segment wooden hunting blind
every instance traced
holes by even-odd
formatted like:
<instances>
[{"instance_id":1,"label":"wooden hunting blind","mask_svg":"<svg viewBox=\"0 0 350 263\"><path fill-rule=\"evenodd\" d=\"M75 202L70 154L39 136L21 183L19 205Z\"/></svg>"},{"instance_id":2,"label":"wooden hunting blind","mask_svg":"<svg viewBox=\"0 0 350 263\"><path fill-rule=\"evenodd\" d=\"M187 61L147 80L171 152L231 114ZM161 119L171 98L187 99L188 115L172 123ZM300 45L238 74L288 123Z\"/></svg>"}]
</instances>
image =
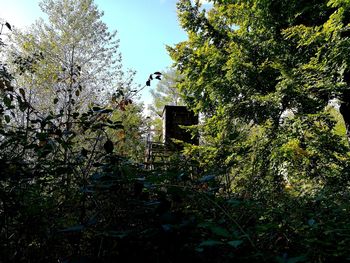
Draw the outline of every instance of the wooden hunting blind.
<instances>
[{"instance_id":1,"label":"wooden hunting blind","mask_svg":"<svg viewBox=\"0 0 350 263\"><path fill-rule=\"evenodd\" d=\"M171 155L176 152L180 151L184 148L181 143L176 143L173 139L196 145L200 144L199 143L199 136L192 136L191 132L188 131L184 128L179 127L182 126L189 126L198 124L198 115L195 115L194 112L190 111L184 106L177 106L165 105L162 116L163 123L162 132L163 142L152 141L152 137L151 130L147 139L147 145L145 155L145 161L144 163L146 168L151 170L157 168L167 169Z\"/></svg>"},{"instance_id":2,"label":"wooden hunting blind","mask_svg":"<svg viewBox=\"0 0 350 263\"><path fill-rule=\"evenodd\" d=\"M198 115L195 115L194 112L190 111L184 106L174 106L166 105L164 108L162 117L163 121L163 143L167 145L179 147L176 143L174 143L172 139L180 140L184 142L193 144L198 146L199 140L198 136L193 137L190 132L185 129L179 126L187 126L194 125L198 124Z\"/></svg>"}]
</instances>

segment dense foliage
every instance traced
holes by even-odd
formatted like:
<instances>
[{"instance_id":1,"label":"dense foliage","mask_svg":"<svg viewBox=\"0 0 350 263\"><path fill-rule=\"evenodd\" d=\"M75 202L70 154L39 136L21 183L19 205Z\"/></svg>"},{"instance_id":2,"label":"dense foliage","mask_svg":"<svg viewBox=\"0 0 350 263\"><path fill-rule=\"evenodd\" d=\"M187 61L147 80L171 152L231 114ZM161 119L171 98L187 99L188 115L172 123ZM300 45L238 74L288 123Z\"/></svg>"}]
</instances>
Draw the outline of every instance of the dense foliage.
<instances>
[{"instance_id":1,"label":"dense foliage","mask_svg":"<svg viewBox=\"0 0 350 263\"><path fill-rule=\"evenodd\" d=\"M332 258L348 258L349 254L340 244L333 241L338 236L343 236L341 244L348 244L349 227L347 223L348 207L345 196L349 194L349 148L345 138L336 132L336 122L328 104L333 100L340 104L340 112L348 128L348 106L347 95L349 87L348 49L349 45L348 28L349 1L213 1L213 6L207 11L201 7L198 1L194 4L188 0L183 0L178 3L179 18L188 35L188 40L168 48L184 80L179 87L184 94L188 104L195 110L204 114L205 121L199 129L205 144L187 149L188 154L196 158L204 170L214 175L218 181L225 184L231 195L260 203L252 219L253 237L259 251L265 254L284 255L283 262L288 262L288 257L295 256L301 261L328 261ZM329 230L335 219L340 228ZM335 236L328 236L330 232Z\"/></svg>"},{"instance_id":2,"label":"dense foliage","mask_svg":"<svg viewBox=\"0 0 350 263\"><path fill-rule=\"evenodd\" d=\"M349 185L350 168L349 157L349 37L349 21L350 3L346 0L298 1L242 0L213 0L207 12L198 1L178 0L178 13L181 24L188 34L188 40L168 48L178 70L163 75L157 90L153 92L156 102L155 113L163 103L179 103L179 95L190 108L201 115L200 125L190 128L201 137L201 145L187 145L182 152L169 157L170 163L158 169L146 169L143 164L145 139L152 123L142 116L142 106L134 101L133 75L122 71L117 42L101 20L101 14L91 0L44 0L42 6L50 18L48 23L39 22L28 32L11 32L11 24L1 24L1 39L6 29L10 39L0 40L0 253L2 262L113 262L117 261L172 262L342 262L350 260ZM99 96L98 90L109 91Z\"/></svg>"}]
</instances>

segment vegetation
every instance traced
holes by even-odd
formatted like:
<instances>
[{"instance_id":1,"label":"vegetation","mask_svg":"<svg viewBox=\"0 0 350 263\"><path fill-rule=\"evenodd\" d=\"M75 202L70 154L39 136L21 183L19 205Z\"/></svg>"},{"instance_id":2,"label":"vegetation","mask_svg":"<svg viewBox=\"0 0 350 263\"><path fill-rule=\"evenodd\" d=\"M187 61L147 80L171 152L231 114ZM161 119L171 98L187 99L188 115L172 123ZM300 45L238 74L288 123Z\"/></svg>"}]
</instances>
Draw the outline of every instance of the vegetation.
<instances>
[{"instance_id":1,"label":"vegetation","mask_svg":"<svg viewBox=\"0 0 350 263\"><path fill-rule=\"evenodd\" d=\"M202 8L199 1L178 0L179 21L188 34L188 40L168 48L176 70L164 74L154 95L157 102L153 112L159 111L161 103L178 102L178 94L188 107L202 116L201 124L190 129L201 136L201 145L186 145L181 154L177 153L165 169L146 170L143 165L144 143L150 124L142 115L142 106L134 101L133 74L122 71L117 42L101 20L101 14L91 0L46 0L40 5L49 16L49 23L39 22L28 32L11 32L11 24L2 24L0 37L4 38L3 30L9 31L8 45L0 41L0 199L0 253L2 262L113 262L117 261L174 262L344 262L350 260L349 186L350 166L349 132L350 114L349 23L350 3L346 0L299 1L239 0L213 0L209 12ZM168 96L161 94L170 90L180 91Z\"/></svg>"}]
</instances>

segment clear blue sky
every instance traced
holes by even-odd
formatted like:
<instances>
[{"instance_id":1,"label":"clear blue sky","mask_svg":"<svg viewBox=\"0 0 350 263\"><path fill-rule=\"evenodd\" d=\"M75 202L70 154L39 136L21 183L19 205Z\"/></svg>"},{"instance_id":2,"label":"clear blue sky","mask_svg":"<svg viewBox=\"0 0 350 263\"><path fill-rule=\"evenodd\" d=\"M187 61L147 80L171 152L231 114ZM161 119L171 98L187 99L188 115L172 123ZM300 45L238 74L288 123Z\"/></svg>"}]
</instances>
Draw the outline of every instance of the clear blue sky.
<instances>
[{"instance_id":1,"label":"clear blue sky","mask_svg":"<svg viewBox=\"0 0 350 263\"><path fill-rule=\"evenodd\" d=\"M137 70L136 81L138 83L144 85L150 73L157 71L162 71L171 66L172 62L165 49L165 45L173 45L186 39L186 34L179 26L176 13L176 0L94 0L100 10L104 11L103 21L107 24L110 30L117 30L120 41L120 50L123 56L123 61L124 67ZM0 18L4 19L12 25L21 28L29 27L36 19L43 16L38 4L41 0L0 0ZM151 99L148 88L142 92L142 100L147 104L151 103ZM151 87L155 87L156 83L154 80Z\"/></svg>"}]
</instances>

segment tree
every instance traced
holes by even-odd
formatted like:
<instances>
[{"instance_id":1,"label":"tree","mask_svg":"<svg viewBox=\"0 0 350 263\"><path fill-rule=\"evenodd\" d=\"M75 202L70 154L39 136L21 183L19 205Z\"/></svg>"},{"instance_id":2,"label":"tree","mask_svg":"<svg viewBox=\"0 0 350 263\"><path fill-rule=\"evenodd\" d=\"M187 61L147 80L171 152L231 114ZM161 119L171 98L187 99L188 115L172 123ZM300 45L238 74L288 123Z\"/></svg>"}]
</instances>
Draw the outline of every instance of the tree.
<instances>
[{"instance_id":1,"label":"tree","mask_svg":"<svg viewBox=\"0 0 350 263\"><path fill-rule=\"evenodd\" d=\"M248 3L223 1L214 1L214 7L208 12L200 11L199 4L192 6L190 1L180 1L178 5L181 23L189 34L189 41L178 44L172 53L175 60L182 63L178 65L192 81L193 86L185 88L189 83L182 83L183 90L195 101L203 101L202 110L218 105L231 104L239 116L244 116L248 121L252 120L256 123L260 123L268 118L273 118L276 123L287 108L301 114L316 112L323 108L333 97L342 100L341 111L346 122L347 117L345 112L347 92L347 66L348 58L344 53L349 41L347 34L347 14L349 6L345 1L288 1L270 2L252 1Z\"/></svg>"},{"instance_id":2,"label":"tree","mask_svg":"<svg viewBox=\"0 0 350 263\"><path fill-rule=\"evenodd\" d=\"M41 19L36 22L28 32L17 32L13 47L13 59L17 65L17 71L23 76L18 80L18 85L24 88L31 97L31 101L41 112L47 112L51 110L63 111L68 117L73 109L86 108L89 103L106 101L106 94L113 92L112 88L116 88L123 83L124 74L121 70L121 56L118 50L118 39L116 39L116 32L109 33L106 24L101 21L103 13L99 11L92 0L82 0L76 1L66 0L62 1L56 0L45 0L40 3L41 10L48 15L48 23ZM22 66L23 62L30 64L30 70ZM52 108L51 100L55 102L56 108Z\"/></svg>"},{"instance_id":3,"label":"tree","mask_svg":"<svg viewBox=\"0 0 350 263\"><path fill-rule=\"evenodd\" d=\"M185 105L177 88L177 84L181 82L181 77L178 72L174 69L170 69L162 74L162 78L157 84L156 89L153 89L150 91L153 98L152 106L151 104L149 109L155 114L161 117L163 109L165 105L174 105L181 106Z\"/></svg>"},{"instance_id":4,"label":"tree","mask_svg":"<svg viewBox=\"0 0 350 263\"><path fill-rule=\"evenodd\" d=\"M121 123L122 128L116 131L112 129L110 132L111 133L110 137L115 144L116 151L122 155L136 162L140 163L144 162L145 146L146 123L142 114L143 106L142 104L138 104L134 102L135 103L129 103L121 110L115 110L112 115L111 118L112 121Z\"/></svg>"},{"instance_id":5,"label":"tree","mask_svg":"<svg viewBox=\"0 0 350 263\"><path fill-rule=\"evenodd\" d=\"M249 145L250 150L241 151L246 157L237 155L237 151L229 150L226 154L216 153L224 161L229 161L237 168L242 158L247 158L243 165L256 171L255 178L260 181L271 182L278 188L284 185L283 173L284 167L291 159L278 160L274 158L274 152L292 139L286 132L290 127L301 125L304 134L321 132L322 136L307 136L295 138L301 148L307 151L306 156L308 167L304 166L305 171L322 162L310 161L318 156L313 155L313 139L325 140L317 146L322 153L331 155L338 150L331 147L325 150L325 144L339 144L339 155L345 157L342 140L333 138L332 130L335 124L330 116L323 113L331 98L339 98L343 103L340 108L346 124L345 98L349 86L346 82L348 59L345 51L349 46L349 39L346 35L348 4L344 1L213 1L213 7L208 11L201 9L199 1L194 4L188 0L178 1L178 11L181 24L188 34L188 40L169 48L170 53L184 79L179 85L180 90L184 95L186 103L198 112L202 112L207 118L203 133L215 138L219 134L223 134L222 140L231 138L234 142L238 134L231 132L238 129L250 133L250 138L244 145ZM257 134L260 147L252 145ZM287 112L291 112L294 117L289 120L285 117ZM289 138L282 144L277 138ZM344 162L335 169L343 170ZM232 124L237 128L232 130Z\"/></svg>"}]
</instances>

